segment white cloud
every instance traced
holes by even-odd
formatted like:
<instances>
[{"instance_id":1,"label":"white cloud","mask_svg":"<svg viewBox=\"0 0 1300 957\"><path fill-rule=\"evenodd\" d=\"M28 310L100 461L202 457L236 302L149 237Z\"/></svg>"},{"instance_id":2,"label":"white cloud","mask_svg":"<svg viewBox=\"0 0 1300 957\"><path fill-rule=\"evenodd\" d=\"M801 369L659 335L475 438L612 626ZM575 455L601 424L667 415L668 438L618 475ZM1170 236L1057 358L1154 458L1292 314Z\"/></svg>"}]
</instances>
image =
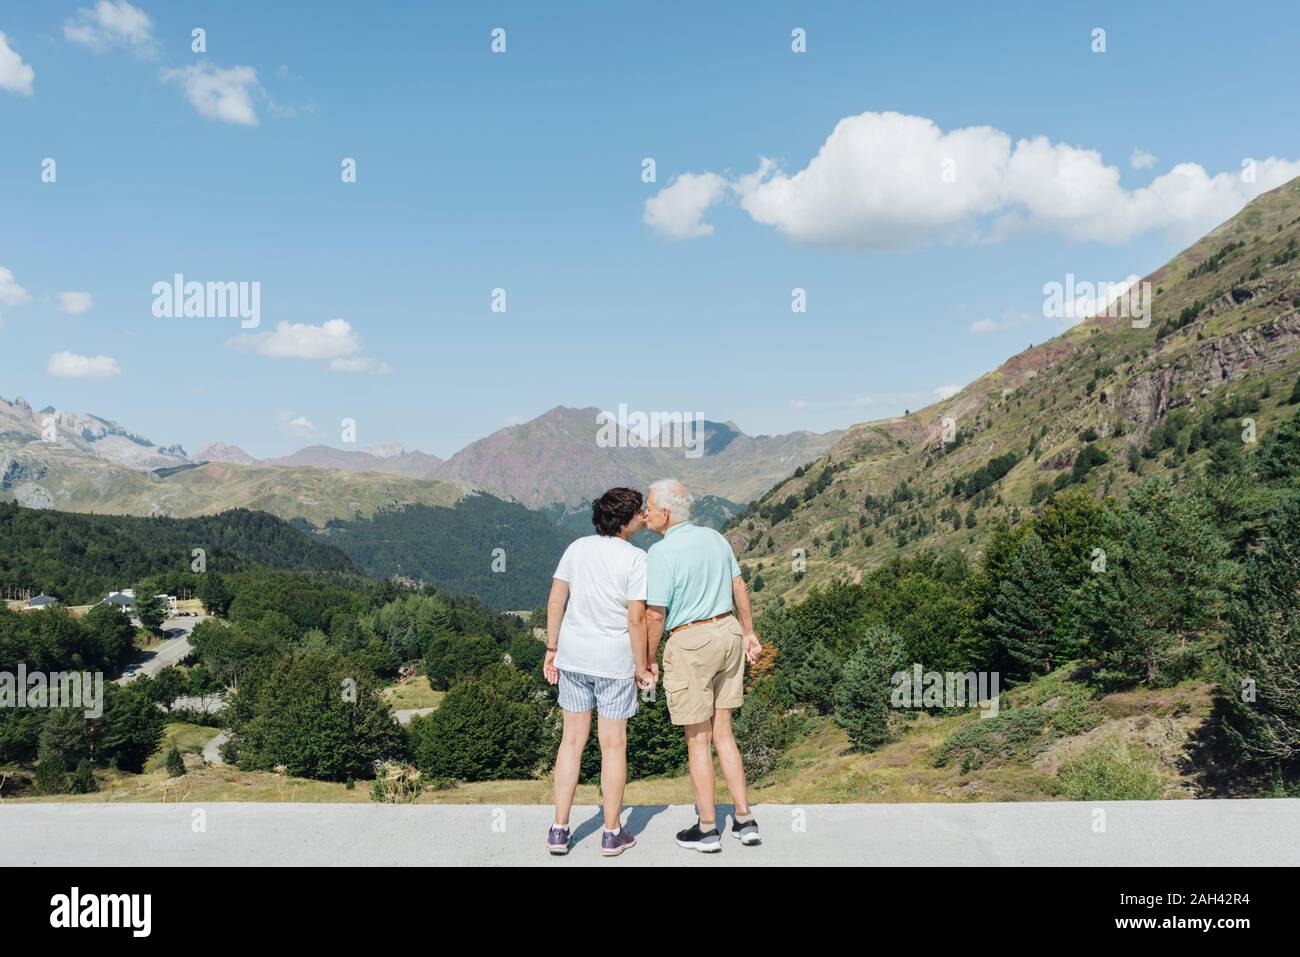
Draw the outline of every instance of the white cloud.
<instances>
[{"instance_id":1,"label":"white cloud","mask_svg":"<svg viewBox=\"0 0 1300 957\"><path fill-rule=\"evenodd\" d=\"M661 232L679 238L708 235L713 229L701 222L708 209L733 197L755 221L772 226L793 242L865 250L898 250L935 242L1000 241L1028 231L1052 231L1072 240L1117 243L1157 229L1176 241L1190 241L1237 212L1252 198L1300 175L1300 162L1269 157L1253 164L1254 178L1247 183L1240 170L1211 175L1196 163L1179 164L1144 187L1130 190L1121 187L1119 168L1105 165L1098 152L1037 137L1014 141L1008 133L986 126L943 131L929 118L892 113L865 113L840 120L806 168L790 174L765 158L754 173L727 181L711 173L683 175L646 202L645 221Z\"/></svg>"},{"instance_id":2,"label":"white cloud","mask_svg":"<svg viewBox=\"0 0 1300 957\"><path fill-rule=\"evenodd\" d=\"M0 88L9 92L29 96L33 93L34 70L30 65L24 63L21 56L10 46L6 34L0 30Z\"/></svg>"},{"instance_id":3,"label":"white cloud","mask_svg":"<svg viewBox=\"0 0 1300 957\"><path fill-rule=\"evenodd\" d=\"M89 310L93 306L92 294L85 292L70 292L59 292L58 296L60 300L60 309L66 313L74 315L79 315Z\"/></svg>"},{"instance_id":4,"label":"white cloud","mask_svg":"<svg viewBox=\"0 0 1300 957\"><path fill-rule=\"evenodd\" d=\"M50 374L60 378L81 379L102 379L117 376L121 371L116 360L111 357L101 355L92 357L84 356L67 351L51 354L47 369Z\"/></svg>"},{"instance_id":5,"label":"white cloud","mask_svg":"<svg viewBox=\"0 0 1300 957\"><path fill-rule=\"evenodd\" d=\"M289 430L297 434L302 435L310 434L315 431L315 427L313 423L304 416L299 415L287 421L286 424Z\"/></svg>"},{"instance_id":6,"label":"white cloud","mask_svg":"<svg viewBox=\"0 0 1300 957\"><path fill-rule=\"evenodd\" d=\"M348 322L342 319L333 319L320 325L280 322L272 333L243 334L228 341L228 346L276 358L333 359L354 355L362 350L360 340Z\"/></svg>"},{"instance_id":7,"label":"white cloud","mask_svg":"<svg viewBox=\"0 0 1300 957\"><path fill-rule=\"evenodd\" d=\"M22 304L30 301L30 295L16 281L13 272L4 267L0 267L0 304L15 305Z\"/></svg>"},{"instance_id":8,"label":"white cloud","mask_svg":"<svg viewBox=\"0 0 1300 957\"><path fill-rule=\"evenodd\" d=\"M184 68L163 70L161 75L164 82L180 82L188 99L200 115L207 118L238 125L255 126L259 123L253 101L254 95L264 96L264 92L258 82L256 70L249 66L238 66L223 70L205 61Z\"/></svg>"},{"instance_id":9,"label":"white cloud","mask_svg":"<svg viewBox=\"0 0 1300 957\"><path fill-rule=\"evenodd\" d=\"M962 386L956 385L942 385L933 389L933 394L941 400L949 398L961 391Z\"/></svg>"},{"instance_id":10,"label":"white cloud","mask_svg":"<svg viewBox=\"0 0 1300 957\"><path fill-rule=\"evenodd\" d=\"M1157 163L1157 157L1151 153L1139 148L1135 148L1130 157L1130 167L1135 170L1142 170L1151 168Z\"/></svg>"},{"instance_id":11,"label":"white cloud","mask_svg":"<svg viewBox=\"0 0 1300 957\"><path fill-rule=\"evenodd\" d=\"M685 173L676 177L660 192L645 201L643 221L662 234L675 239L693 238L712 234L713 226L702 222L702 216L710 208L723 200L727 189L727 182L721 176L711 173L699 174Z\"/></svg>"},{"instance_id":12,"label":"white cloud","mask_svg":"<svg viewBox=\"0 0 1300 957\"><path fill-rule=\"evenodd\" d=\"M140 57L151 57L157 54L157 49L151 33L152 23L145 13L124 0L100 0L93 8L79 8L76 17L68 19L64 26L64 38L99 52L121 45L131 49Z\"/></svg>"},{"instance_id":13,"label":"white cloud","mask_svg":"<svg viewBox=\"0 0 1300 957\"><path fill-rule=\"evenodd\" d=\"M987 319L982 319L971 324L970 331L976 334L990 334L995 332L999 329L997 325L994 321Z\"/></svg>"},{"instance_id":14,"label":"white cloud","mask_svg":"<svg viewBox=\"0 0 1300 957\"><path fill-rule=\"evenodd\" d=\"M349 373L365 373L375 375L385 375L392 371L389 364L370 357L357 356L346 358L336 358L330 361L329 368L333 371Z\"/></svg>"}]
</instances>

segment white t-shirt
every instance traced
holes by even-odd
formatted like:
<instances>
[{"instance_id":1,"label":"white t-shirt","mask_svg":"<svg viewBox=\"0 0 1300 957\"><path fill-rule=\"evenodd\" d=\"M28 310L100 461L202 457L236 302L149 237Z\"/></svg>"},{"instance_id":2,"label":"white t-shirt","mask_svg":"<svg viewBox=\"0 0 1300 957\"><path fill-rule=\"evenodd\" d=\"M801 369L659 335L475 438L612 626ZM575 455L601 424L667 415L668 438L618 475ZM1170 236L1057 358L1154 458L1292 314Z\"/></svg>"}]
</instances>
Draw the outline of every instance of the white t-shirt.
<instances>
[{"instance_id":1,"label":"white t-shirt","mask_svg":"<svg viewBox=\"0 0 1300 957\"><path fill-rule=\"evenodd\" d=\"M635 676L635 663L631 648L627 617L629 601L645 599L645 552L616 536L589 535L569 544L558 565L553 578L569 583L570 595L561 626L555 663L559 670L607 678L629 678Z\"/></svg>"}]
</instances>

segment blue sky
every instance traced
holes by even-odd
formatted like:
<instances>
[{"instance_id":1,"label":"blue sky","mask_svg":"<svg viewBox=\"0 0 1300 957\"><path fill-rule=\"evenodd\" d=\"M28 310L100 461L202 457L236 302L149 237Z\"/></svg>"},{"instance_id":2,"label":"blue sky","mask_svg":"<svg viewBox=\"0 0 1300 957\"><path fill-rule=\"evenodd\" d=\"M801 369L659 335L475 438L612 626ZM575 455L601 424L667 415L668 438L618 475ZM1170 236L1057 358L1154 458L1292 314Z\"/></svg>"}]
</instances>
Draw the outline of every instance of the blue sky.
<instances>
[{"instance_id":1,"label":"blue sky","mask_svg":"<svg viewBox=\"0 0 1300 957\"><path fill-rule=\"evenodd\" d=\"M0 395L112 417L158 441L196 449L220 438L267 457L316 441L339 445L339 420L355 418L361 446L393 441L445 456L476 438L559 405L701 412L756 433L830 429L924 405L1064 327L1042 316L1043 284L1066 276L1109 281L1149 271L1300 160L1300 129L1294 122L1296 12L1290 4L1141 3L944 5L792 4L302 4L148 2L9 2L0 16ZM180 272L189 280L261 282L261 327L241 332L235 319L156 319L151 286ZM956 192L934 185L930 162L957 152ZM646 201L655 197L671 215L672 230L646 223ZM89 309L68 313L62 292L89 293ZM685 185L711 188L714 203L693 207ZM340 182L343 157L357 160L357 183ZM192 28L206 29L207 53L191 52ZM794 287L807 290L807 313L790 311ZM490 311L492 289L506 289L507 312ZM490 32L506 30L506 53L492 54ZM806 30L807 53L791 51L792 29ZM1246 158L1260 163L1256 184L1241 181ZM44 158L57 161L57 182L40 181ZM644 157L656 160L656 183L641 181ZM1182 163L1198 164L1205 176L1174 177ZM1091 52L1096 27L1106 30L1106 52Z\"/></svg>"}]
</instances>

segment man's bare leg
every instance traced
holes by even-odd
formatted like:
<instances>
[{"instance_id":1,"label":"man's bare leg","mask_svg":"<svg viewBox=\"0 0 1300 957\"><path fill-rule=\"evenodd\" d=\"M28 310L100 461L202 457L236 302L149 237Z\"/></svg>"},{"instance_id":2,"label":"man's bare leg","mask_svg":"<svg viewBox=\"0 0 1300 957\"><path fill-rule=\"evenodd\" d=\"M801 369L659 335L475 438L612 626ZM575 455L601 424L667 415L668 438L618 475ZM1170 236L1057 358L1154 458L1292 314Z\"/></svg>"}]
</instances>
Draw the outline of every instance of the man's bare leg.
<instances>
[{"instance_id":1,"label":"man's bare leg","mask_svg":"<svg viewBox=\"0 0 1300 957\"><path fill-rule=\"evenodd\" d=\"M601 785L604 808L604 828L612 832L620 827L621 810L627 776L626 742L626 729L627 719L609 719L602 716L598 722L598 736L601 752Z\"/></svg>"},{"instance_id":2,"label":"man's bare leg","mask_svg":"<svg viewBox=\"0 0 1300 957\"><path fill-rule=\"evenodd\" d=\"M715 791L716 783L711 746L712 724L710 720L684 726L688 749L689 769L701 829L707 831L716 825Z\"/></svg>"},{"instance_id":3,"label":"man's bare leg","mask_svg":"<svg viewBox=\"0 0 1300 957\"><path fill-rule=\"evenodd\" d=\"M555 824L567 826L578 783L582 755L588 739L591 722L591 712L580 713L563 711L563 736L558 750L554 775L555 807Z\"/></svg>"},{"instance_id":4,"label":"man's bare leg","mask_svg":"<svg viewBox=\"0 0 1300 957\"><path fill-rule=\"evenodd\" d=\"M751 815L747 800L747 791L743 761L733 731L731 709L717 709L714 713L712 725L712 735L713 743L726 785L734 801L737 820L747 820Z\"/></svg>"}]
</instances>

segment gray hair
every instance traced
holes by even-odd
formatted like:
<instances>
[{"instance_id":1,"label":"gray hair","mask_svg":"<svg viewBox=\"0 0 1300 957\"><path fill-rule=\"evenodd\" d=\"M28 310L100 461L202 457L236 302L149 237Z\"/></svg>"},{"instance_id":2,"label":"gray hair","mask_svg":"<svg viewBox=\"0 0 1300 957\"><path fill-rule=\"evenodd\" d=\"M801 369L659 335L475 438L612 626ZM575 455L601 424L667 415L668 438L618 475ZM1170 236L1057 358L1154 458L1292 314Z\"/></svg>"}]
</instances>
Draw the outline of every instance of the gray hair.
<instances>
[{"instance_id":1,"label":"gray hair","mask_svg":"<svg viewBox=\"0 0 1300 957\"><path fill-rule=\"evenodd\" d=\"M669 512L673 520L679 522L690 521L694 500L692 496L678 480L672 479L661 479L651 483L649 489L650 493L655 495L658 507L665 509Z\"/></svg>"}]
</instances>

